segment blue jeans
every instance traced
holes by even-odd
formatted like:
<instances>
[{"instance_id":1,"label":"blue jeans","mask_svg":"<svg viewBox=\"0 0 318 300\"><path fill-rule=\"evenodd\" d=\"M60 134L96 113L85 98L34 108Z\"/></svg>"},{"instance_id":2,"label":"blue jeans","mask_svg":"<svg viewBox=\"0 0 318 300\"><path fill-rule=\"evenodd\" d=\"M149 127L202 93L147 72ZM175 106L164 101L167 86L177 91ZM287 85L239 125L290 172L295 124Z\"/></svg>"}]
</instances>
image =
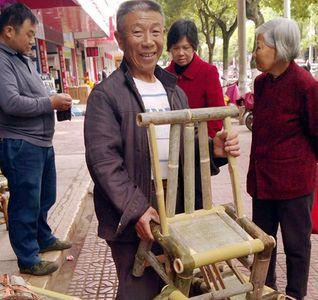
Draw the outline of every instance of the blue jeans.
<instances>
[{"instance_id":1,"label":"blue jeans","mask_svg":"<svg viewBox=\"0 0 318 300\"><path fill-rule=\"evenodd\" d=\"M0 164L3 174L7 177L10 196L8 211L9 217L9 236L12 247L18 259L18 264L19 268L27 268L32 266L41 260L38 254L40 249L44 249L54 243L56 239L52 234L51 230L47 222L47 217L48 211L56 201L56 180L55 157L53 147L42 147L34 145L21 139L5 139L0 140Z\"/></svg>"}]
</instances>

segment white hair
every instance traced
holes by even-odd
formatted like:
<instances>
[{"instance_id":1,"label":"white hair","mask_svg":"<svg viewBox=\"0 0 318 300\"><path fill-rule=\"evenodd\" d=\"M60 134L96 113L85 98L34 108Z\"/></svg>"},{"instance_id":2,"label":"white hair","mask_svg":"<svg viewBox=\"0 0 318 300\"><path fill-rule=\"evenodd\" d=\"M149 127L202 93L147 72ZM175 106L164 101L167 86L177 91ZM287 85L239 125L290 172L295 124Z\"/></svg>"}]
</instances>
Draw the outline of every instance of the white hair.
<instances>
[{"instance_id":1,"label":"white hair","mask_svg":"<svg viewBox=\"0 0 318 300\"><path fill-rule=\"evenodd\" d=\"M256 29L256 36L263 34L265 44L270 47L276 49L277 53L277 59L285 62L291 61L296 58L299 54L300 42L300 33L298 25L295 21L285 18L278 18L269 21L263 24Z\"/></svg>"}]
</instances>

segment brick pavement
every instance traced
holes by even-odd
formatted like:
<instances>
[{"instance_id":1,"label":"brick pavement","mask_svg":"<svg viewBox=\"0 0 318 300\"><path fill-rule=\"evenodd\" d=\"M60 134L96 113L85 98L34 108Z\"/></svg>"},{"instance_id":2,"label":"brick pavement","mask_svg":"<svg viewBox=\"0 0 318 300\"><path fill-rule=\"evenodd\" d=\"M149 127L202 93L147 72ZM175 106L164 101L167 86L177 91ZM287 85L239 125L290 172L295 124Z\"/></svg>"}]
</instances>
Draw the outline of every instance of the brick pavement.
<instances>
[{"instance_id":1,"label":"brick pavement","mask_svg":"<svg viewBox=\"0 0 318 300\"><path fill-rule=\"evenodd\" d=\"M70 283L68 293L81 298L90 300L99 299L114 299L117 282L114 264L111 258L110 250L107 246L104 241L96 237L97 227L97 222L95 216L89 228L89 232L78 260L73 277ZM239 131L242 154L238 161L238 166L239 170L242 195L246 215L251 217L251 200L245 189L251 138L251 134L245 126L236 126L237 130ZM230 180L227 169L227 167L222 167L220 174L212 178L213 196L214 203L226 203L231 201L232 195ZM306 300L318 300L318 251L318 235L312 237L312 250L310 275ZM282 246L281 238L279 238L278 245L278 261L277 270L278 286L280 290L284 290L286 282L285 258Z\"/></svg>"}]
</instances>

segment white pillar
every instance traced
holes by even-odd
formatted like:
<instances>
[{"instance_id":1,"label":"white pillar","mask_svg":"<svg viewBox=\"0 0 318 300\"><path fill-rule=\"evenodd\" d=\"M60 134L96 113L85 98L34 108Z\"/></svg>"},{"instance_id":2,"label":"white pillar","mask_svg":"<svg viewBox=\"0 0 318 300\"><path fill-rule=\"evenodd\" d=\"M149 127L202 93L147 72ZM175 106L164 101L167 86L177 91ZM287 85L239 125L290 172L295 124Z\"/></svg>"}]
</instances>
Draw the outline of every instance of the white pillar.
<instances>
[{"instance_id":1,"label":"white pillar","mask_svg":"<svg viewBox=\"0 0 318 300\"><path fill-rule=\"evenodd\" d=\"M237 3L237 8L238 14L237 12L238 22L238 35L239 69L239 88L240 96L244 96L246 92L246 87L247 67L246 69L247 61L247 57L246 34L246 4L245 0L238 0Z\"/></svg>"},{"instance_id":2,"label":"white pillar","mask_svg":"<svg viewBox=\"0 0 318 300\"><path fill-rule=\"evenodd\" d=\"M311 39L315 34L315 26L313 20L313 16L311 16L309 27L309 30L308 34ZM312 64L314 59L314 48L312 44L309 47L309 51L308 60L310 64Z\"/></svg>"},{"instance_id":3,"label":"white pillar","mask_svg":"<svg viewBox=\"0 0 318 300\"><path fill-rule=\"evenodd\" d=\"M291 17L291 9L290 0L284 0L284 17L290 19Z\"/></svg>"}]
</instances>

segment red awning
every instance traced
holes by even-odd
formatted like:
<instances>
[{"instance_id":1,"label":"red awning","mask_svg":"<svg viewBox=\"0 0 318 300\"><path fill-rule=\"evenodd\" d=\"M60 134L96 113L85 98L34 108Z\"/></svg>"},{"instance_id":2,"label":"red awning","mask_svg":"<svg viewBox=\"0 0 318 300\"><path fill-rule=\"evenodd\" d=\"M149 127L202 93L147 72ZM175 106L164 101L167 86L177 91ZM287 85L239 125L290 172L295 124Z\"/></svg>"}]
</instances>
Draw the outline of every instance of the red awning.
<instances>
[{"instance_id":1,"label":"red awning","mask_svg":"<svg viewBox=\"0 0 318 300\"><path fill-rule=\"evenodd\" d=\"M75 1L71 0L51 0L47 1L39 0L25 0L21 1L17 1L26 4L29 8L34 9L41 9L48 8L61 7L78 6Z\"/></svg>"}]
</instances>

